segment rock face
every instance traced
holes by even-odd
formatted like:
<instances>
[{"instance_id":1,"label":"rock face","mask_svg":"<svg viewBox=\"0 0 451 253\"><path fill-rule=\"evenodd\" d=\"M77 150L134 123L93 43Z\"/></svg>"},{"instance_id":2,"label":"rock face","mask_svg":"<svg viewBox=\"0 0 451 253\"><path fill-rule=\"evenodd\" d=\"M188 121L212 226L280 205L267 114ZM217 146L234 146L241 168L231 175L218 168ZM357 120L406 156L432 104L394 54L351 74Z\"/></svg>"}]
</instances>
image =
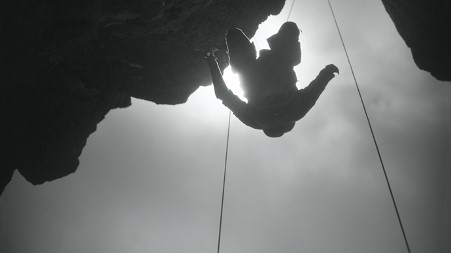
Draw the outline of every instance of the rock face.
<instances>
[{"instance_id":1,"label":"rock face","mask_svg":"<svg viewBox=\"0 0 451 253\"><path fill-rule=\"evenodd\" d=\"M1 70L0 81L4 89L2 98L7 118L2 134L7 151L0 173L0 191L2 191L16 168L30 183L39 184L65 176L75 171L79 163L78 159L89 135L96 130L96 126L110 110L130 106L131 96L161 104L176 104L185 102L190 94L200 86L211 83L208 70L202 58L204 51L210 47L225 48L224 35L227 29L239 27L252 37L260 24L271 14L278 15L284 4L284 0L95 0L69 0L65 1L51 0L5 0L0 5L0 52Z\"/></svg>"},{"instance_id":2,"label":"rock face","mask_svg":"<svg viewBox=\"0 0 451 253\"><path fill-rule=\"evenodd\" d=\"M131 96L161 104L176 104L185 102L190 94L201 85L207 85L211 82L207 68L202 58L203 52L210 47L225 48L224 35L227 29L240 26L251 38L259 25L271 14L279 14L286 0L42 0L4 0L0 4L0 80L3 90L2 102L6 112L6 123L2 124L2 138L6 151L0 173L0 193L16 169L31 183L38 184L65 176L75 171L79 163L78 159L89 135L96 130L96 126L110 110L130 106ZM419 67L431 72L437 79L451 81L450 20L450 1L441 0L382 0L401 35L412 50L413 57ZM228 63L222 61L222 68Z\"/></svg>"},{"instance_id":3,"label":"rock face","mask_svg":"<svg viewBox=\"0 0 451 253\"><path fill-rule=\"evenodd\" d=\"M393 21L399 33L402 37L411 51L416 64L419 68L429 72L438 80L447 81L451 81L451 7L451 1L443 0L382 0L386 10Z\"/></svg>"}]
</instances>

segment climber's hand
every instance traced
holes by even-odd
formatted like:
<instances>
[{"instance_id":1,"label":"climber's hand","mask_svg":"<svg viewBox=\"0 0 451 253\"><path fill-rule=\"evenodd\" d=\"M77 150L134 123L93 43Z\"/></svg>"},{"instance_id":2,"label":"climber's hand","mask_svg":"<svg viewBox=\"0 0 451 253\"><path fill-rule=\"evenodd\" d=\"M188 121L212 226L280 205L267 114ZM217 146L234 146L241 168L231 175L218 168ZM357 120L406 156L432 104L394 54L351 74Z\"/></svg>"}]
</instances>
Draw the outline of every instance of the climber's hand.
<instances>
[{"instance_id":1,"label":"climber's hand","mask_svg":"<svg viewBox=\"0 0 451 253\"><path fill-rule=\"evenodd\" d=\"M212 49L207 50L205 54L204 55L204 60L205 58L207 62L214 62L216 59L215 52L220 51L216 48L212 48Z\"/></svg>"},{"instance_id":2,"label":"climber's hand","mask_svg":"<svg viewBox=\"0 0 451 253\"><path fill-rule=\"evenodd\" d=\"M334 64L330 64L328 65L322 70L332 74L336 73L339 74L339 70Z\"/></svg>"}]
</instances>

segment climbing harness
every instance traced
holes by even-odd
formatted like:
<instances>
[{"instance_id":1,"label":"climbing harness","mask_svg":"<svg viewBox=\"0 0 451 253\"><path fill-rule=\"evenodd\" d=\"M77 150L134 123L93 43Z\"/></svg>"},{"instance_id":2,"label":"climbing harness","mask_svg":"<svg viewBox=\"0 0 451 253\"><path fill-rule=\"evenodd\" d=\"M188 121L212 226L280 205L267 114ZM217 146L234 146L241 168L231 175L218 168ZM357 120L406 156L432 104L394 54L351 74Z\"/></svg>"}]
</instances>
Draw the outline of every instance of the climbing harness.
<instances>
[{"instance_id":1,"label":"climbing harness","mask_svg":"<svg viewBox=\"0 0 451 253\"><path fill-rule=\"evenodd\" d=\"M411 253L410 247L407 238L401 218L394 196L388 176L387 172L384 165L383 161L376 138L373 129L361 92L346 48L334 11L330 0L328 0L329 7L337 29L345 54L353 77L354 81L368 124L371 134L378 156L384 175L395 211L408 253ZM231 116L231 112L229 109L228 122L226 144L225 154L224 169L222 191L221 207L220 212L219 228L217 249L217 253L220 253L220 248L222 228L223 209L224 205L225 189L227 166L230 134ZM296 0L293 0L287 16L287 21L289 21L294 5Z\"/></svg>"}]
</instances>

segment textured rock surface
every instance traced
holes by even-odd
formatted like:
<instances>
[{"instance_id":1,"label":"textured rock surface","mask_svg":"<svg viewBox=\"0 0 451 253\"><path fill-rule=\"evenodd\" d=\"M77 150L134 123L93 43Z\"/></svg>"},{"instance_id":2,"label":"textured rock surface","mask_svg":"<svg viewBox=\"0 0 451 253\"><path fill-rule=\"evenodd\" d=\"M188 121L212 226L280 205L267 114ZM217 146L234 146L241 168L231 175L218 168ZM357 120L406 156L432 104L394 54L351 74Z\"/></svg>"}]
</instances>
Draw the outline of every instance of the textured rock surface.
<instances>
[{"instance_id":1,"label":"textured rock surface","mask_svg":"<svg viewBox=\"0 0 451 253\"><path fill-rule=\"evenodd\" d=\"M50 0L17 0L0 2L0 49L2 97L6 111L7 122L2 132L8 151L1 173L0 192L10 179L13 171L17 169L31 183L38 184L62 177L75 171L79 163L78 159L89 135L96 130L96 126L111 109L130 106L130 96L158 103L173 104L185 102L190 94L200 86L211 83L208 71L202 57L204 51L212 46L224 49L224 34L227 29L238 26L252 37L259 24L271 14L279 14L284 4L284 0L120 0L70 0L66 1Z\"/></svg>"},{"instance_id":2,"label":"textured rock surface","mask_svg":"<svg viewBox=\"0 0 451 253\"><path fill-rule=\"evenodd\" d=\"M38 184L62 177L75 171L79 163L78 159L89 135L96 130L96 126L111 109L130 106L131 96L163 104L183 103L199 85L208 85L210 81L208 71L201 57L206 48L213 46L221 49L225 47L223 36L227 28L240 27L251 37L260 23L270 15L279 13L285 0L68 0L8 0L0 2L0 82L3 88L2 105L5 110L6 123L2 125L2 139L7 150L0 174L0 193L9 181L14 170L18 170L31 183ZM441 80L451 80L450 69L450 1L440 0L382 0L387 11L409 47L418 66Z\"/></svg>"},{"instance_id":3,"label":"textured rock surface","mask_svg":"<svg viewBox=\"0 0 451 253\"><path fill-rule=\"evenodd\" d=\"M386 10L392 19L399 33L402 37L411 51L416 64L419 68L429 72L436 78L443 81L451 81L451 8L451 1L447 0L382 0Z\"/></svg>"}]
</instances>

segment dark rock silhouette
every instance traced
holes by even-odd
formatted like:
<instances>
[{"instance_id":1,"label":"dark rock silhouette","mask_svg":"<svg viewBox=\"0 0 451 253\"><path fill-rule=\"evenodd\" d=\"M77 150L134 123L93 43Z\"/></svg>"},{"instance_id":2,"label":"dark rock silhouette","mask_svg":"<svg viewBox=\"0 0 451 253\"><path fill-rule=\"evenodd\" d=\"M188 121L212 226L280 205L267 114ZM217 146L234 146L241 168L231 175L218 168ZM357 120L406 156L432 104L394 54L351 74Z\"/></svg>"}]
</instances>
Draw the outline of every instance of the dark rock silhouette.
<instances>
[{"instance_id":1,"label":"dark rock silhouette","mask_svg":"<svg viewBox=\"0 0 451 253\"><path fill-rule=\"evenodd\" d=\"M156 0L69 0L65 1L47 0L5 0L0 3L0 82L2 86L2 101L6 119L2 129L2 139L7 150L4 155L6 163L1 167L0 192L16 169L32 183L36 184L62 177L75 171L78 165L78 159L89 135L95 131L97 125L111 109L130 106L130 96L162 104L176 104L185 102L188 96L200 86L212 83L202 57L205 49L212 45L220 49L226 48L223 38L225 30L239 26L248 36L253 36L259 24L271 14L279 14L285 0L174 0L170 1ZM383 2L408 46L412 48L415 60L420 67L432 72L436 78L450 80L446 75L450 69L449 52L449 1L427 0L384 0ZM221 68L225 67L226 62L219 62Z\"/></svg>"},{"instance_id":2,"label":"dark rock silhouette","mask_svg":"<svg viewBox=\"0 0 451 253\"><path fill-rule=\"evenodd\" d=\"M78 159L89 135L96 130L96 126L110 110L129 106L131 96L161 104L177 104L185 102L190 94L201 85L209 85L211 81L202 57L206 47L212 45L224 48L223 34L231 27L240 26L250 35L254 34L260 24L271 14L278 15L284 4L284 0L230 0L226 1L198 0L132 0L128 1L110 0L76 0L61 1L47 0L39 1L20 0L16 1L2 1L0 8L1 15L0 24L1 39L0 43L1 77L7 121L6 128L2 131L7 149L6 165L2 166L0 185L1 192L16 169L31 183L39 184L65 176L75 171L79 163Z\"/></svg>"},{"instance_id":3,"label":"dark rock silhouette","mask_svg":"<svg viewBox=\"0 0 451 253\"><path fill-rule=\"evenodd\" d=\"M416 65L421 69L430 72L436 79L444 81L451 81L451 7L451 1L433 0L382 0L386 10L393 21L399 33L411 50Z\"/></svg>"}]
</instances>

